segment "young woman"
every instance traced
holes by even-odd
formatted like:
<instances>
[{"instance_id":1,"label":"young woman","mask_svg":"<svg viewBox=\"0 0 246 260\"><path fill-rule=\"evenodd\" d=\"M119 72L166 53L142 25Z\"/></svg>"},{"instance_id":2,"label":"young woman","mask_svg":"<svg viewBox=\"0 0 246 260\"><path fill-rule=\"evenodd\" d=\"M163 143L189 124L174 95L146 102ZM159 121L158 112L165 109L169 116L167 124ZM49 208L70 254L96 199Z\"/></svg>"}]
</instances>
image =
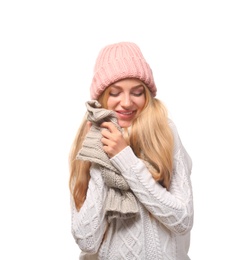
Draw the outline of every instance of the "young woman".
<instances>
[{"instance_id":1,"label":"young woman","mask_svg":"<svg viewBox=\"0 0 246 260\"><path fill-rule=\"evenodd\" d=\"M193 224L193 207L192 188L190 178L192 164L189 156L182 144L174 124L168 117L167 110L160 100L155 97L157 91L152 72L141 51L136 44L129 42L122 42L106 46L100 52L95 65L94 74L90 90L92 100L86 103L87 112L72 146L70 157L70 179L72 222L72 233L81 251L80 259L98 259L113 260L117 259L162 260L189 260L188 253L190 242L190 234Z\"/></svg>"}]
</instances>

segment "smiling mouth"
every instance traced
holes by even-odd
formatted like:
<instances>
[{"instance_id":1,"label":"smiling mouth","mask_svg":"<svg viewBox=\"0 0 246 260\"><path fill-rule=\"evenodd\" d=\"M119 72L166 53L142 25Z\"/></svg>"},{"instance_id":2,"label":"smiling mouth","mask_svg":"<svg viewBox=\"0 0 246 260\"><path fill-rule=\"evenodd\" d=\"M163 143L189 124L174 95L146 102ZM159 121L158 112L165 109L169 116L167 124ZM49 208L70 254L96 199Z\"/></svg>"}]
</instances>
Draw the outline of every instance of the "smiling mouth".
<instances>
[{"instance_id":1,"label":"smiling mouth","mask_svg":"<svg viewBox=\"0 0 246 260\"><path fill-rule=\"evenodd\" d=\"M136 110L132 110L130 111L116 111L118 116L118 119L125 120L131 120L135 117L136 113Z\"/></svg>"},{"instance_id":2,"label":"smiling mouth","mask_svg":"<svg viewBox=\"0 0 246 260\"><path fill-rule=\"evenodd\" d=\"M118 111L116 112L122 115L131 115L135 113L135 111Z\"/></svg>"}]
</instances>

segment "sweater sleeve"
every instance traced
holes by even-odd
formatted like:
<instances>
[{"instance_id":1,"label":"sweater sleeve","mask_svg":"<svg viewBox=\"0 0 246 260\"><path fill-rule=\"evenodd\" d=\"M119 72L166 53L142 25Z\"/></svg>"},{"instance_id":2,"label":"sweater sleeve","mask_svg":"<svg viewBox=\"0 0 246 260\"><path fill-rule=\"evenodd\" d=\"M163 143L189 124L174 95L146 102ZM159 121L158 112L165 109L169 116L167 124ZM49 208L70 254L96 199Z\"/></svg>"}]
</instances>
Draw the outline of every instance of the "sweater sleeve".
<instances>
[{"instance_id":1,"label":"sweater sleeve","mask_svg":"<svg viewBox=\"0 0 246 260\"><path fill-rule=\"evenodd\" d=\"M91 177L89 183L85 201L83 205L78 212L75 207L74 202L71 197L71 202L72 222L72 233L75 240L78 245L82 251L91 254L95 253L98 251L106 229L107 223L105 216L104 202L106 197L107 189L104 183L99 169L92 165L90 172Z\"/></svg>"},{"instance_id":2,"label":"sweater sleeve","mask_svg":"<svg viewBox=\"0 0 246 260\"><path fill-rule=\"evenodd\" d=\"M174 142L173 174L169 191L168 191L157 182L155 181L143 162L138 158L135 155L129 146L116 155L111 160L115 167L119 169L137 198L154 217L160 221L163 225L176 234L185 234L191 230L193 223L193 201L192 188L190 178L192 163L188 154L182 144L174 124L170 121L170 126L173 132Z\"/></svg>"}]
</instances>

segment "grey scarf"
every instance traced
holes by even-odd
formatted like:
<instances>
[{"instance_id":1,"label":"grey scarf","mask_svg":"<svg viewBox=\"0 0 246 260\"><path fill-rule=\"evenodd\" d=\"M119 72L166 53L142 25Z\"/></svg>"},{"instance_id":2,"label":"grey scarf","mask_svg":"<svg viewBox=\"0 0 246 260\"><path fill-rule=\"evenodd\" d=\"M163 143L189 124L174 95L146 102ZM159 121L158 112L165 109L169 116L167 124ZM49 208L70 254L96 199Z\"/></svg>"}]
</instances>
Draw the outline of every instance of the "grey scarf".
<instances>
[{"instance_id":1,"label":"grey scarf","mask_svg":"<svg viewBox=\"0 0 246 260\"><path fill-rule=\"evenodd\" d=\"M136 199L129 186L119 171L112 165L108 156L103 150L103 146L101 142L101 137L102 139L100 124L105 121L114 123L118 130L122 132L122 130L117 122L117 118L114 112L109 110L102 108L99 102L95 100L86 102L86 105L88 113L87 120L91 122L92 125L83 142L82 147L77 156L77 159L94 163L98 164L101 170L103 179L105 183L109 188L106 200L106 205L105 205L109 222L113 218L129 218L135 216L138 212L138 208L137 204Z\"/></svg>"}]
</instances>

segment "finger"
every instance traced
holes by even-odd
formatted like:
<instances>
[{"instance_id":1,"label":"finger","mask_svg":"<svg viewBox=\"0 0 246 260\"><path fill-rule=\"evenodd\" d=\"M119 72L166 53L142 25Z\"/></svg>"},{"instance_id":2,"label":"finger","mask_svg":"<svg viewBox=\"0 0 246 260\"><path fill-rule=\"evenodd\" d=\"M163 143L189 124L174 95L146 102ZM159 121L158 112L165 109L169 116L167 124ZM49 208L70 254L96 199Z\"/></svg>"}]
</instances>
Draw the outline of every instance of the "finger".
<instances>
[{"instance_id":1,"label":"finger","mask_svg":"<svg viewBox=\"0 0 246 260\"><path fill-rule=\"evenodd\" d=\"M103 145L104 146L108 146L112 145L112 141L109 139L105 137L103 137L102 136L101 141Z\"/></svg>"},{"instance_id":2,"label":"finger","mask_svg":"<svg viewBox=\"0 0 246 260\"><path fill-rule=\"evenodd\" d=\"M118 131L117 127L111 122L104 122L100 125L102 128L106 128L111 132L113 132Z\"/></svg>"},{"instance_id":3,"label":"finger","mask_svg":"<svg viewBox=\"0 0 246 260\"><path fill-rule=\"evenodd\" d=\"M86 128L85 128L87 132L89 131L92 125L93 124L89 121L87 121L86 126Z\"/></svg>"},{"instance_id":4,"label":"finger","mask_svg":"<svg viewBox=\"0 0 246 260\"><path fill-rule=\"evenodd\" d=\"M117 149L117 144L106 138L102 138L101 140L103 147L102 147L105 153L110 157L114 156L117 152L118 154L116 147Z\"/></svg>"},{"instance_id":5,"label":"finger","mask_svg":"<svg viewBox=\"0 0 246 260\"><path fill-rule=\"evenodd\" d=\"M87 123L87 128L90 129L90 128L92 125L93 124L89 121L87 121L86 125Z\"/></svg>"},{"instance_id":6,"label":"finger","mask_svg":"<svg viewBox=\"0 0 246 260\"><path fill-rule=\"evenodd\" d=\"M111 132L109 129L103 128L101 131L102 136L106 138L112 140L110 141L119 142L116 140L120 140L123 136L121 132L116 128L115 127L115 131L114 129L113 131L111 127Z\"/></svg>"},{"instance_id":7,"label":"finger","mask_svg":"<svg viewBox=\"0 0 246 260\"><path fill-rule=\"evenodd\" d=\"M105 138L109 139L111 137L112 133L107 129L102 129L101 132L102 136Z\"/></svg>"}]
</instances>

